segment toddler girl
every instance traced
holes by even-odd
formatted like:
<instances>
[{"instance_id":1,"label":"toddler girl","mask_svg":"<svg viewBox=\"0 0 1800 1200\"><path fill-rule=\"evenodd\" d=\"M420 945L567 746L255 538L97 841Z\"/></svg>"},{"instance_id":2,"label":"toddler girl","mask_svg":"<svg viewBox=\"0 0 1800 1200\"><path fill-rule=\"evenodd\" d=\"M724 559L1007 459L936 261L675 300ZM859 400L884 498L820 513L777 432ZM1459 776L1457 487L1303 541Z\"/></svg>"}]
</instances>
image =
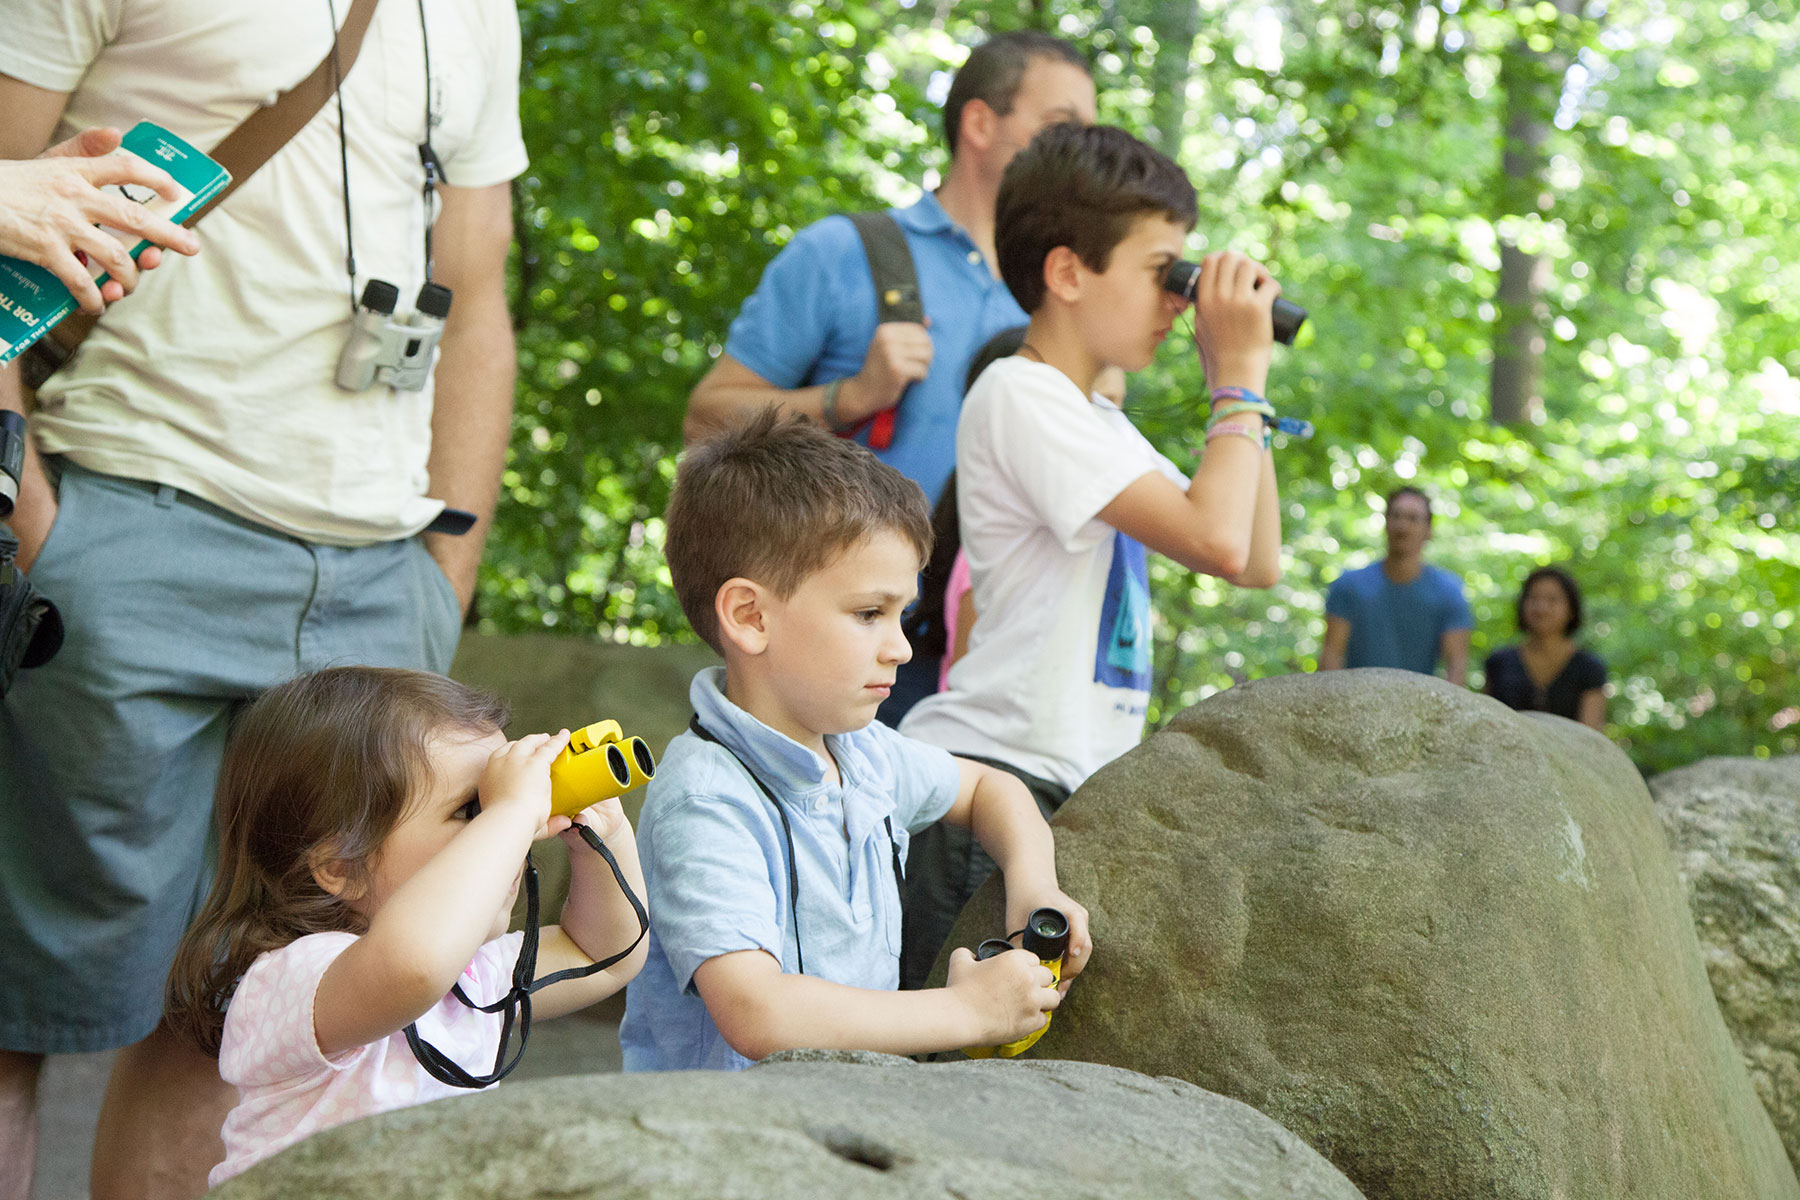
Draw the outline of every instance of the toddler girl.
<instances>
[{"instance_id":1,"label":"toddler girl","mask_svg":"<svg viewBox=\"0 0 1800 1200\"><path fill-rule=\"evenodd\" d=\"M623 987L643 962L639 915L620 883L643 892L633 833L616 798L594 806L576 818L611 846L619 877L577 841L569 818L550 815L550 765L569 733L504 739L505 706L447 678L413 671L352 667L319 671L271 689L245 711L228 744L218 785L219 865L210 897L180 947L168 988L169 1020L219 1057L221 1074L240 1094L221 1131L227 1156L210 1174L212 1186L314 1132L349 1120L450 1095L500 1077L505 1017L475 1006L501 1007L533 980L514 978L526 934L505 934L530 843L562 832L571 844L571 887L561 924L540 931L535 978L549 986L519 1001L521 1012L547 1018L585 1007ZM632 952L585 976L546 980L629 946Z\"/></svg>"}]
</instances>

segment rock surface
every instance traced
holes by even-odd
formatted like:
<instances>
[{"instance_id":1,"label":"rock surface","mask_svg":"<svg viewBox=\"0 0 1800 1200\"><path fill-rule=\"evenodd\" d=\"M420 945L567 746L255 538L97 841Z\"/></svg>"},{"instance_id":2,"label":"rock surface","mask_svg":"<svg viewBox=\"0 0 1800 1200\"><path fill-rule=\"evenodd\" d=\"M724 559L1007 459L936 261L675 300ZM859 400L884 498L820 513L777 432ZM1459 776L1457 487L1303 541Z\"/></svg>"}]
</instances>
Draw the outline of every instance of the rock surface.
<instances>
[{"instance_id":1,"label":"rock surface","mask_svg":"<svg viewBox=\"0 0 1800 1200\"><path fill-rule=\"evenodd\" d=\"M1684 883L1715 996L1761 1099L1794 1162L1800 1166L1800 758L1779 759L1717 758L1658 775L1649 784Z\"/></svg>"},{"instance_id":2,"label":"rock surface","mask_svg":"<svg viewBox=\"0 0 1800 1200\"><path fill-rule=\"evenodd\" d=\"M1248 1107L1173 1079L1155 1079L1088 1063L967 1063L926 1066L882 1055L802 1053L740 1073L693 1072L555 1079L395 1112L329 1130L274 1157L211 1193L221 1200L410 1200L414 1198L739 1198L746 1200L959 1197L963 1200L1191 1197L1197 1200L1356 1200L1361 1193L1299 1139Z\"/></svg>"},{"instance_id":3,"label":"rock surface","mask_svg":"<svg viewBox=\"0 0 1800 1200\"><path fill-rule=\"evenodd\" d=\"M1090 908L1097 954L1033 1053L1175 1075L1249 1103L1308 1140L1375 1200L1460 1197L1670 1200L1800 1197L1800 1188L1714 1003L1684 898L1645 787L1628 759L1596 732L1559 718L1523 715L1442 681L1396 671L1364 670L1256 681L1205 700L1083 786L1057 816L1058 859L1065 890ZM999 889L991 882L966 908L952 944L969 944L1000 929Z\"/></svg>"}]
</instances>

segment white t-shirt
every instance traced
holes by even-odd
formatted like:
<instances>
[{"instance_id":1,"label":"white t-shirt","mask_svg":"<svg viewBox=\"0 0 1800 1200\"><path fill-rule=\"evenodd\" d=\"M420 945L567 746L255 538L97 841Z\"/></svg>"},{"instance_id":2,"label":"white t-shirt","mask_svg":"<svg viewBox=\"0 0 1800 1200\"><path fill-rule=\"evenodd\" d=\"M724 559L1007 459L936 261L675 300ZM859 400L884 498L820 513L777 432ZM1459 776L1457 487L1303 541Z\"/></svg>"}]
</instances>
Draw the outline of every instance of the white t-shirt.
<instances>
[{"instance_id":1,"label":"white t-shirt","mask_svg":"<svg viewBox=\"0 0 1800 1200\"><path fill-rule=\"evenodd\" d=\"M1189 480L1151 445L1116 406L1098 395L1087 397L1056 367L1013 356L986 369L965 401L957 431L957 489L963 549L968 558L977 618L967 654L949 671L948 690L920 701L902 722L901 732L952 751L998 759L1073 790L1095 770L1139 742L1147 706L1151 661L1147 566L1143 546L1097 519L1098 512L1143 475L1160 472L1185 491Z\"/></svg>"},{"instance_id":2,"label":"white t-shirt","mask_svg":"<svg viewBox=\"0 0 1800 1200\"><path fill-rule=\"evenodd\" d=\"M197 229L204 249L194 260L171 256L106 316L72 361L43 388L32 426L42 448L104 473L173 485L252 520L309 540L349 546L407 536L432 520L442 503L424 498L432 392L338 390L332 380L350 317L337 106L334 100ZM153 121L203 150L212 148L257 107L304 79L331 50L330 10L323 2L237 4L206 0L0 0L0 73L70 97L56 139L90 126ZM417 148L425 127L425 69L418 4L394 1L380 5L344 87L357 294L371 277L394 282L408 312L423 280L423 173ZM425 0L436 149L451 186L474 188L506 182L527 166L516 106L521 37L512 0ZM347 16L351 0L335 0L338 21Z\"/></svg>"},{"instance_id":3,"label":"white t-shirt","mask_svg":"<svg viewBox=\"0 0 1800 1200\"><path fill-rule=\"evenodd\" d=\"M400 1030L379 1041L326 1058L318 1046L314 1020L315 994L326 969L358 939L350 933L312 934L257 958L240 981L227 1010L219 1061L220 1077L237 1088L240 1097L221 1128L226 1157L208 1176L213 1187L269 1156L320 1131L362 1117L470 1092L434 1079L423 1070ZM421 1037L475 1076L492 1072L503 1018L498 1013L481 1013L449 995L415 1022ZM507 994L524 935L513 932L482 945L458 982L476 1004L491 1004Z\"/></svg>"}]
</instances>

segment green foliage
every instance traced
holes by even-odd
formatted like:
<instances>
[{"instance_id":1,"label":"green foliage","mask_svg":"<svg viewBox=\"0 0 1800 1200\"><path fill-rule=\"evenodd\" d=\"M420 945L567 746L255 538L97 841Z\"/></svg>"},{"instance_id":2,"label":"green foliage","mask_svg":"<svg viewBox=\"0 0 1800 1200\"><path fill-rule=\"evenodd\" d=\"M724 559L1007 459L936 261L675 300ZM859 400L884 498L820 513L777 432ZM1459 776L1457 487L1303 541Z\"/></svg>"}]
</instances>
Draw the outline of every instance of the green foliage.
<instances>
[{"instance_id":1,"label":"green foliage","mask_svg":"<svg viewBox=\"0 0 1800 1200\"><path fill-rule=\"evenodd\" d=\"M482 585L483 626L507 631L553 625L625 641L687 636L656 549L685 399L774 250L818 215L900 199L942 161L934 103L981 21L1045 24L1094 50L1104 117L1178 149L1205 197L1192 249L1235 247L1264 258L1313 317L1293 351L1278 351L1271 399L1318 425L1318 438L1279 450L1289 558L1282 585L1247 593L1158 564L1157 718L1237 680L1313 667L1328 580L1380 552L1379 497L1401 481L1424 486L1438 502L1432 559L1464 575L1478 619L1475 659L1510 639L1517 586L1533 565L1562 562L1583 582L1590 614L1586 639L1612 667L1611 732L1648 771L1713 754L1800 752L1800 692L1790 645L1800 597L1800 538L1792 499L1800 479L1800 154L1790 129L1800 78L1792 3L1608 0L1573 18L1550 3L1146 0L994 6L730 0L706 5L543 1L521 6L527 45L523 111L535 165L519 191L520 410L504 498ZM1549 265L1544 425L1500 430L1485 419L1500 221ZM1567 63L1548 149L1550 193L1522 217L1501 201L1502 65L1519 44ZM1198 366L1173 343L1131 386L1140 423L1180 462L1193 442Z\"/></svg>"}]
</instances>

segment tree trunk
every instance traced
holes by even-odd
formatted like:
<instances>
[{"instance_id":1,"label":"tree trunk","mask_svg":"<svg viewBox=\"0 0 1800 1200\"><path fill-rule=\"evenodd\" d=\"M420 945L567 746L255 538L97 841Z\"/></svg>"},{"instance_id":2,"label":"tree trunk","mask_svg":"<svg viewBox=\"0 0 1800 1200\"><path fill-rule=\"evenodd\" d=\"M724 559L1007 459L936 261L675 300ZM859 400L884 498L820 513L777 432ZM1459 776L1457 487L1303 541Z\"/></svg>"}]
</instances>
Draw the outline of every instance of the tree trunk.
<instances>
[{"instance_id":1,"label":"tree trunk","mask_svg":"<svg viewBox=\"0 0 1800 1200\"><path fill-rule=\"evenodd\" d=\"M1541 421L1544 407L1541 385L1543 358L1547 340L1548 309L1542 297L1551 264L1540 255L1520 249L1515 239L1503 234L1492 343L1493 355L1490 382L1490 418L1498 425ZM1533 50L1522 37L1503 53L1499 81L1504 97L1506 124L1495 218L1547 213L1551 204L1544 151L1570 57L1560 46L1547 51ZM1556 0L1563 14L1579 15L1582 0ZM1515 0L1515 7L1529 7L1535 0Z\"/></svg>"}]
</instances>

